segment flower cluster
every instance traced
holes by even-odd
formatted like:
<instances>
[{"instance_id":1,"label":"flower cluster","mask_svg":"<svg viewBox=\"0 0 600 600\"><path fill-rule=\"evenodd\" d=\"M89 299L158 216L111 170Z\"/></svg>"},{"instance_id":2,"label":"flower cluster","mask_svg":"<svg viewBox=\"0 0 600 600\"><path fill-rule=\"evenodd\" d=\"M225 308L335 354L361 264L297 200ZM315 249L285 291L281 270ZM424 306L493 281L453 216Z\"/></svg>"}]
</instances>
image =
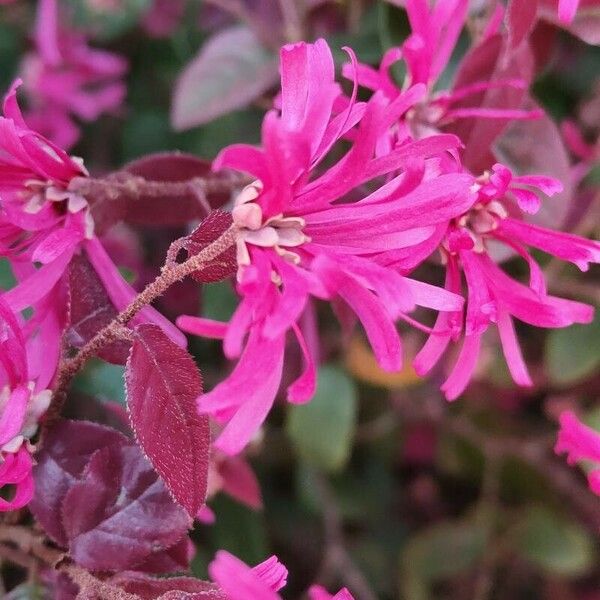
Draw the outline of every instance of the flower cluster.
<instances>
[{"instance_id":1,"label":"flower cluster","mask_svg":"<svg viewBox=\"0 0 600 600\"><path fill-rule=\"evenodd\" d=\"M57 0L40 0L34 39L36 48L24 57L21 72L29 105L25 118L29 125L63 148L69 150L80 138L80 129L75 119L87 122L96 121L103 113L113 113L121 107L126 94L126 87L121 79L127 70L127 61L120 56L107 51L91 48L82 33L77 32L64 23L65 15L61 14Z\"/></svg>"},{"instance_id":2,"label":"flower cluster","mask_svg":"<svg viewBox=\"0 0 600 600\"><path fill-rule=\"evenodd\" d=\"M590 262L600 262L600 243L543 228L526 220L541 208L540 192L550 196L562 190L560 182L541 175L517 176L499 162L483 173L472 173L460 159L460 138L442 131L444 121L476 116L488 119L537 118L539 111L488 109L451 109L453 101L494 86L524 87L524 81L480 82L441 96L430 89L449 58L466 14L466 2L440 3L430 12L425 2L406 3L415 32L402 47L389 52L378 73L353 59L344 72L355 84L351 98L345 97L335 80L331 53L325 41L287 45L281 52L281 92L277 108L264 117L262 149L241 145L225 148L215 161L215 169L226 167L250 173L255 180L236 197L232 214L237 231L237 288L241 301L229 324L182 316L177 323L187 332L222 339L225 355L240 360L229 377L198 400L199 409L225 425L215 447L231 455L242 450L267 416L280 386L287 332L292 331L305 357L306 371L288 387L287 399L294 404L309 401L315 390L315 350L307 343L306 318L311 299L327 300L362 323L381 368L392 372L401 368L401 343L394 323L400 319L430 333L428 341L414 361L419 374L429 372L451 342L463 341L459 356L442 389L450 401L463 393L476 367L482 336L491 324L497 325L504 354L515 383L526 386L532 383L516 337L513 318L538 327L554 328L592 321L592 306L548 295L541 269L527 249L532 246L586 270ZM406 276L436 252L446 266L445 290ZM528 286L511 278L495 260L497 244L525 260L531 272ZM440 311L432 330L408 316L418 306ZM401 88L394 85L389 74L390 65L404 57L408 77ZM351 145L341 159L325 169L319 167L340 139ZM367 103L356 101L356 82L366 83L376 91ZM464 312L462 274L467 285Z\"/></svg>"}]
</instances>

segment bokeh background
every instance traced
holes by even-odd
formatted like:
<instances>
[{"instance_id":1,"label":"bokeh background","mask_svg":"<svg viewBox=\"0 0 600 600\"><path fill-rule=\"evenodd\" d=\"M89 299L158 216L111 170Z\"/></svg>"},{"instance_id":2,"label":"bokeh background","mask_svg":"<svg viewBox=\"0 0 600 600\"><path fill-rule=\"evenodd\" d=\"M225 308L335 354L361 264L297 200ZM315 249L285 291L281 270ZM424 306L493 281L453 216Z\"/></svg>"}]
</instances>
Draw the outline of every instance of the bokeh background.
<instances>
[{"instance_id":1,"label":"bokeh background","mask_svg":"<svg viewBox=\"0 0 600 600\"><path fill-rule=\"evenodd\" d=\"M532 389L520 390L512 384L493 334L487 340L476 378L462 398L450 406L438 392L444 369L421 381L409 367L395 376L381 372L360 333L345 336L329 311L319 311L323 368L316 400L302 409L279 404L248 454L262 486L263 508L255 511L220 493L209 502L217 521L196 527L194 573L205 578L207 565L216 550L224 547L252 565L274 552L292 571L286 593L291 598L317 578L335 585L341 567L361 588L364 578L380 599L600 600L599 532L600 500L588 490L582 470L571 468L553 453L559 412L576 408L590 425L600 429L600 322L549 332L519 326L519 335L536 383ZM126 98L119 108L88 123L77 121L82 133L71 152L84 158L91 173L104 174L148 153L176 149L209 159L230 142L258 142L262 117L276 93L278 47L288 39L325 37L335 50L339 66L347 59L340 47L350 45L362 61L377 64L385 50L402 42L409 32L404 10L388 2L363 0L304 0L309 9L301 21L282 11L288 3L271 0L64 0L72 19L71 27L86 33L93 44L127 58ZM555 225L590 237L598 236L600 219L600 48L581 40L590 33L564 31L549 21L540 21L531 37L537 62L532 94L554 119L528 129L510 128L500 142L504 157L568 179L569 197L547 217ZM125 275L138 287L150 280L161 266L169 241L186 232L170 228L117 226L104 240ZM0 86L4 91L25 68L34 47L35 2L17 0L0 8ZM96 361L77 378L69 409L73 416L95 418L101 403L124 402L123 368ZM230 317L236 301L228 281L200 289L194 282L177 285L159 304L168 317L187 312L219 319ZM552 291L598 305L600 298L600 272L596 266L586 276L539 255ZM209 389L229 369L217 343L194 340L191 345ZM218 44L223 35L232 53L244 55L241 68L229 59L206 61L207 46ZM588 157L578 156L561 133L573 126L588 144ZM448 82L469 44L466 30L443 81ZM419 332L404 332L407 363L423 340ZM476 31L489 6L473 1L470 25ZM424 267L430 280L440 281L442 269L434 264ZM600 11L598 7L591 25L600 40ZM24 103L37 101L25 92ZM508 270L523 268L508 261Z\"/></svg>"}]
</instances>

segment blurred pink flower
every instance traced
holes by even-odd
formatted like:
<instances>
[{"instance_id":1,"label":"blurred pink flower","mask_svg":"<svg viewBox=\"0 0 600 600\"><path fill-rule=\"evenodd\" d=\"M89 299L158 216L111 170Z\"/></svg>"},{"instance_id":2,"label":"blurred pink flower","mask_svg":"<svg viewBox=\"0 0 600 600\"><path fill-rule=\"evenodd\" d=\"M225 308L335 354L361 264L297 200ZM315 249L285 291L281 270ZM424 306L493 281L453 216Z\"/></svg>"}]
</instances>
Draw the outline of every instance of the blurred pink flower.
<instances>
[{"instance_id":1,"label":"blurred pink flower","mask_svg":"<svg viewBox=\"0 0 600 600\"><path fill-rule=\"evenodd\" d=\"M126 87L122 79L127 69L126 59L111 52L90 48L83 34L73 31L65 24L56 0L40 0L36 28L34 37L36 49L25 57L22 67L22 76L30 107L25 116L29 125L62 147L68 149L76 143L79 137L79 127L73 117L85 121L95 121L101 114L117 111L122 104L126 93Z\"/></svg>"},{"instance_id":2,"label":"blurred pink flower","mask_svg":"<svg viewBox=\"0 0 600 600\"><path fill-rule=\"evenodd\" d=\"M575 17L579 4L579 0L559 0L558 7L558 11L559 19L564 23L569 23L573 21Z\"/></svg>"},{"instance_id":3,"label":"blurred pink flower","mask_svg":"<svg viewBox=\"0 0 600 600\"><path fill-rule=\"evenodd\" d=\"M212 580L219 585L221 589L230 600L281 600L281 596L277 592L285 586L287 582L288 571L278 560L276 556L272 556L262 563L252 568L226 551L219 551L209 566L209 574ZM330 594L323 588L315 585L310 588L309 593L310 600L353 600L353 596L344 588L334 595Z\"/></svg>"},{"instance_id":4,"label":"blurred pink flower","mask_svg":"<svg viewBox=\"0 0 600 600\"><path fill-rule=\"evenodd\" d=\"M556 454L567 453L567 461L571 466L581 461L590 461L596 464L588 474L589 485L593 492L600 495L600 432L593 429L583 424L572 411L565 411L560 416L560 429L555 449Z\"/></svg>"}]
</instances>

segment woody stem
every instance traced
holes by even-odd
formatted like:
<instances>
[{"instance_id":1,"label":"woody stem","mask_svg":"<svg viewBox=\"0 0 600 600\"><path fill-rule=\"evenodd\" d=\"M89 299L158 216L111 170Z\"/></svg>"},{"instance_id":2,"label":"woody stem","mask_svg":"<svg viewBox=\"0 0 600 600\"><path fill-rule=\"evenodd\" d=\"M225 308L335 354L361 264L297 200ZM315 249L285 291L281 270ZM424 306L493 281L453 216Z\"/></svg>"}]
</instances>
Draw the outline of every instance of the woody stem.
<instances>
[{"instance_id":1,"label":"woody stem","mask_svg":"<svg viewBox=\"0 0 600 600\"><path fill-rule=\"evenodd\" d=\"M72 358L63 362L58 376L53 399L47 414L47 421L52 420L58 416L66 398L66 391L72 379L91 357L97 354L100 349L110 342L122 337L122 330L139 311L159 297L175 283L208 265L235 244L237 235L237 227L233 224L229 229L198 253L181 263L173 263L163 266L161 273L123 310L107 325L102 329Z\"/></svg>"}]
</instances>

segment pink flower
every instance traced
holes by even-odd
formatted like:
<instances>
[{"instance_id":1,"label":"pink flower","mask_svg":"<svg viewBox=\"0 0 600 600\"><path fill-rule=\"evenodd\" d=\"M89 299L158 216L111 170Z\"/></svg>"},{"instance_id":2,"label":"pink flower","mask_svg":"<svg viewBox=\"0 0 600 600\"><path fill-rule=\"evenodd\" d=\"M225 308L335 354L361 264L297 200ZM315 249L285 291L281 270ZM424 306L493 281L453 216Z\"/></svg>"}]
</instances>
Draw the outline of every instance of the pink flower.
<instances>
[{"instance_id":1,"label":"pink flower","mask_svg":"<svg viewBox=\"0 0 600 600\"><path fill-rule=\"evenodd\" d=\"M466 210L475 201L470 189L473 177L462 173L440 174L437 163L451 158L458 142L454 136L439 135L417 142L408 139L381 159L376 157L376 144L385 131L409 109L416 96L414 88L390 104L378 93L366 104L344 100L334 78L333 60L327 44L321 40L314 44L298 43L281 49L281 114L271 110L263 122L263 149L242 145L228 147L215 159L215 168L227 167L251 173L257 179L236 198L232 219L239 229L238 250L238 287L242 300L228 325L190 317L179 318L178 325L191 333L224 339L224 352L230 358L241 357L231 375L213 390L198 399L199 408L226 425L215 446L227 454L239 453L266 418L280 385L287 331L294 333L306 359L306 370L288 389L288 400L296 403L309 401L315 390L315 365L298 322L310 297L340 302L348 306L361 321L381 367L392 372L401 368L401 344L394 322L399 318L411 321L407 314L419 305L438 310L459 310L463 302L459 296L408 278L381 264L375 257L399 251L407 252L428 240L435 248L444 223ZM317 173L317 167L338 139L347 134L352 140L352 148L333 167ZM394 172L386 184L365 195L356 188Z\"/></svg>"},{"instance_id":2,"label":"pink flower","mask_svg":"<svg viewBox=\"0 0 600 600\"><path fill-rule=\"evenodd\" d=\"M347 589L348 588L344 588L334 595L329 593L326 589L321 586L313 585L308 592L310 600L353 600L353 597Z\"/></svg>"},{"instance_id":3,"label":"pink flower","mask_svg":"<svg viewBox=\"0 0 600 600\"><path fill-rule=\"evenodd\" d=\"M26 56L22 68L22 75L30 106L26 116L28 124L62 147L67 149L74 145L79 137L79 128L73 117L86 121L94 121L102 114L115 111L121 106L127 90L121 79L128 68L125 59L113 53L90 48L83 35L75 32L65 26L58 9L57 0L40 0L35 35L36 51Z\"/></svg>"},{"instance_id":4,"label":"pink flower","mask_svg":"<svg viewBox=\"0 0 600 600\"><path fill-rule=\"evenodd\" d=\"M588 473L588 479L590 487L594 493L600 495L600 433L597 431L583 424L572 411L565 411L560 416L560 429L557 442L555 446L556 454L567 453L567 461L571 466L581 461L589 461L596 463L593 469Z\"/></svg>"},{"instance_id":5,"label":"pink flower","mask_svg":"<svg viewBox=\"0 0 600 600\"><path fill-rule=\"evenodd\" d=\"M402 46L392 48L385 53L378 69L365 64L359 64L356 73L359 83L369 90L382 92L390 101L396 100L409 85L421 91L413 108L402 122L395 124L386 134L387 139L380 140L380 150L384 149L397 138L403 139L407 131L416 138L425 138L462 119L471 118L500 120L531 119L543 115L542 111L482 106L464 106L465 101L478 98L485 92L492 89L509 88L523 90L527 88L527 83L521 79L505 78L475 82L448 90L434 91L434 86L447 65L466 21L468 5L468 0L437 0L433 2L426 0L406 0L405 5L412 32ZM404 61L407 73L405 80L399 87L390 70L400 61ZM344 73L347 77L354 78L354 66L346 63Z\"/></svg>"},{"instance_id":6,"label":"pink flower","mask_svg":"<svg viewBox=\"0 0 600 600\"><path fill-rule=\"evenodd\" d=\"M587 270L589 262L600 262L600 244L569 234L556 232L525 222L513 214L520 212L535 213L541 205L538 196L531 188L537 188L549 195L561 190L560 183L548 177L536 176L515 177L504 165L495 164L492 171L478 180L478 202L466 213L451 223L440 249L446 264L446 288L458 294L461 289L461 269L465 277L468 293L464 329L461 311L440 314L429 339L415 360L415 368L421 376L428 372L438 360L452 340L464 334L462 347L454 367L442 388L449 400L455 399L464 391L476 367L482 335L493 322L498 328L502 348L512 376L516 383L527 386L532 384L515 333L513 318L537 327L556 328L592 321L594 308L585 304L552 296L547 293L545 280L541 269L527 250L528 245L575 264L582 270ZM524 259L530 270L529 286L520 283L508 276L494 261L488 252L490 243L499 242Z\"/></svg>"},{"instance_id":7,"label":"pink flower","mask_svg":"<svg viewBox=\"0 0 600 600\"><path fill-rule=\"evenodd\" d=\"M75 253L84 249L118 310L122 309L132 300L136 293L122 277L94 234L94 224L86 199L70 189L74 179L87 176L87 172L80 160L69 156L59 147L28 127L24 121L16 99L18 80L11 88L4 101L4 116L0 118L0 225L0 255L9 259L18 281L16 286L3 294L4 300L15 313L50 298ZM148 321L157 323L178 343L185 344L185 338L168 320L151 307L145 307L134 322Z\"/></svg>"},{"instance_id":8,"label":"pink flower","mask_svg":"<svg viewBox=\"0 0 600 600\"><path fill-rule=\"evenodd\" d=\"M574 20L579 4L579 0L559 0L558 5L558 13L560 21L564 23L570 23Z\"/></svg>"},{"instance_id":9,"label":"pink flower","mask_svg":"<svg viewBox=\"0 0 600 600\"><path fill-rule=\"evenodd\" d=\"M0 488L7 485L15 486L15 491L11 501L0 499L0 511L14 510L27 504L33 496L32 457L35 448L30 441L36 434L40 417L44 414L50 403L51 392L46 388L58 362L58 354L43 346L43 335L36 339L36 332L31 326L31 322L20 324L16 317L6 304L0 298L0 318L3 334L0 344L0 363L2 367L0 375ZM45 355L45 360L51 363L51 368L39 369L41 354Z\"/></svg>"},{"instance_id":10,"label":"pink flower","mask_svg":"<svg viewBox=\"0 0 600 600\"><path fill-rule=\"evenodd\" d=\"M230 600L280 600L280 596L276 592L286 585L288 572L286 568L278 561L277 557L273 556L253 568L250 567L226 551L219 551L209 566L209 574L212 580L217 583Z\"/></svg>"},{"instance_id":11,"label":"pink flower","mask_svg":"<svg viewBox=\"0 0 600 600\"><path fill-rule=\"evenodd\" d=\"M262 563L252 568L226 551L219 551L209 566L209 573L212 580L218 584L229 600L281 600L281 596L277 592L286 585L288 572L286 568L279 562L276 556L272 556ZM309 591L309 597L313 600L353 600L353 596L345 588L333 596L320 586L312 586Z\"/></svg>"}]
</instances>

